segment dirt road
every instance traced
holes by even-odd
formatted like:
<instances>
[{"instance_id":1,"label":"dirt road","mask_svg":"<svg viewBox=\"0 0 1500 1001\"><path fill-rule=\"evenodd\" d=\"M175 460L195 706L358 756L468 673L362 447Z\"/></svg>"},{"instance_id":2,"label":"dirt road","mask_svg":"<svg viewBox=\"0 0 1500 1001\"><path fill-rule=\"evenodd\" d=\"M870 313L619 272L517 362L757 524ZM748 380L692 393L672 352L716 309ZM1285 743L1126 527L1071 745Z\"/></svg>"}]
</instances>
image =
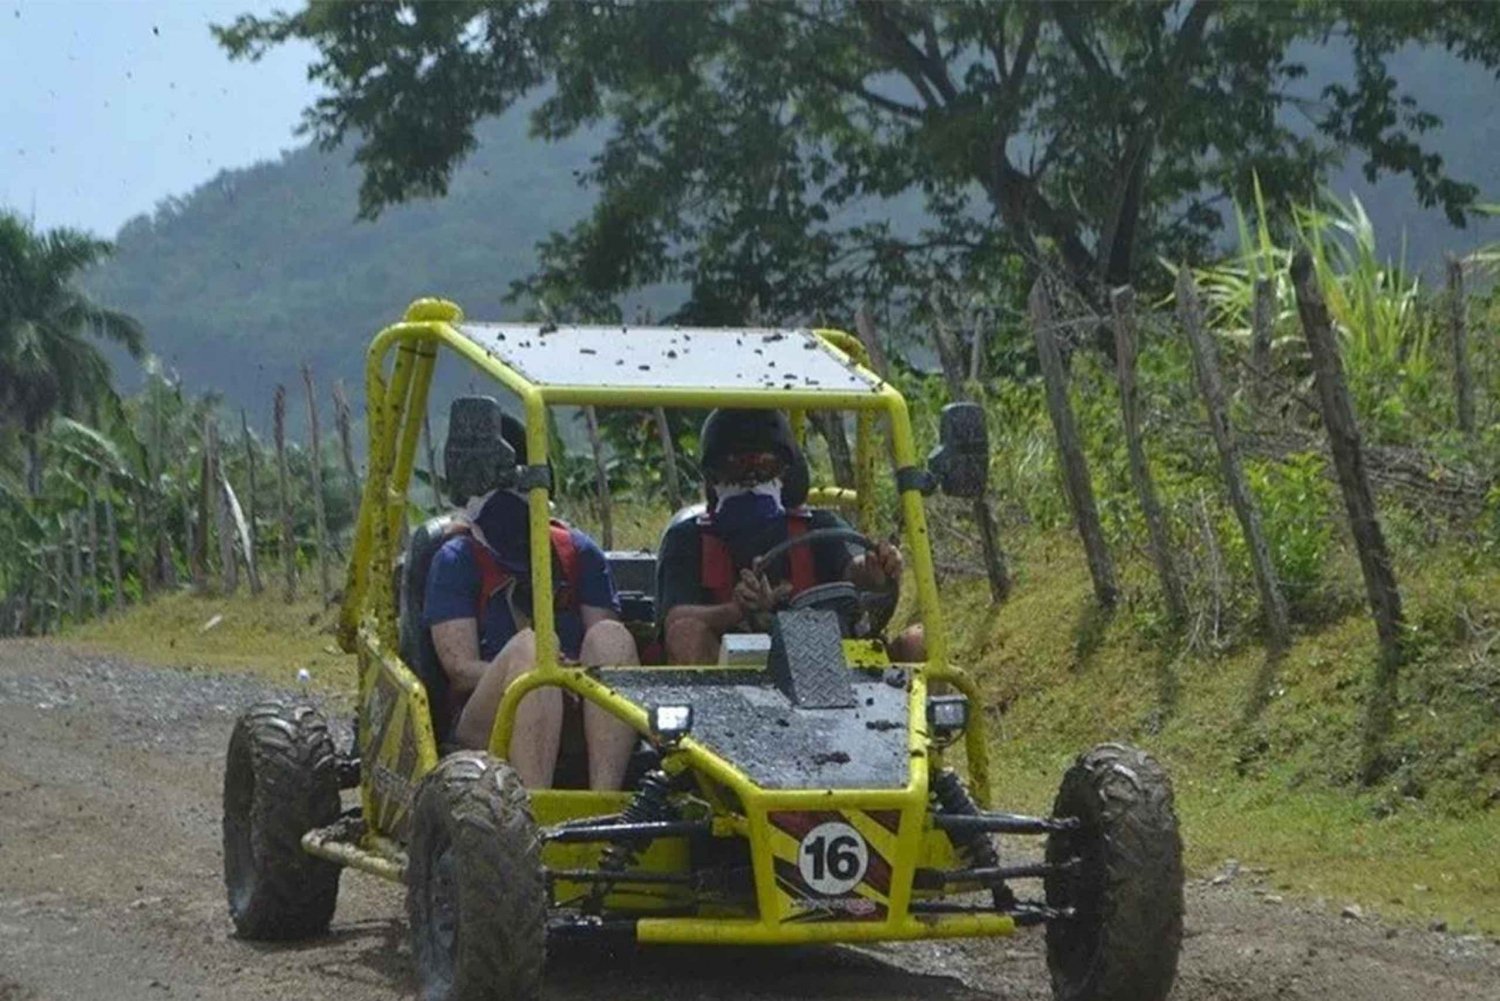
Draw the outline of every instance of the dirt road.
<instances>
[{"instance_id":1,"label":"dirt road","mask_svg":"<svg viewBox=\"0 0 1500 1001\"><path fill-rule=\"evenodd\" d=\"M237 708L267 693L260 681L146 668L75 654L37 642L0 641L0 1001L227 999L383 999L413 996L400 890L358 873L346 874L332 935L316 942L291 947L248 944L231 937L220 880L219 787L223 749ZM1338 998L1348 1001L1500 999L1500 948L1486 941L1331 917L1261 900L1242 888L1194 884L1189 891L1188 936L1175 998L1182 1001ZM810 949L791 952L651 951L616 956L574 945L549 962L550 996L555 999L611 998L667 1001L860 998L864 1001L974 1001L981 998L1049 998L1039 934L1010 940L870 949Z\"/></svg>"}]
</instances>

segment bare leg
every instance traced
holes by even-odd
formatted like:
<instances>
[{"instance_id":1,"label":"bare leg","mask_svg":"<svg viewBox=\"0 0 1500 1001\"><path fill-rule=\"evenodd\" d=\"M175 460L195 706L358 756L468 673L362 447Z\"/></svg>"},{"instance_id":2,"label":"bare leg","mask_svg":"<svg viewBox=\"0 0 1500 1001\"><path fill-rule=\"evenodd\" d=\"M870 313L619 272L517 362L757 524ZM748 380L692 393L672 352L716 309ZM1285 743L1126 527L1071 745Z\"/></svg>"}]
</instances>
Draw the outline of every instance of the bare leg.
<instances>
[{"instance_id":1,"label":"bare leg","mask_svg":"<svg viewBox=\"0 0 1500 1001\"><path fill-rule=\"evenodd\" d=\"M638 738L635 730L594 703L584 702L584 722L589 768L590 789L612 791L621 787L631 752ZM622 623L612 620L597 622L585 635L580 650L581 663L590 666L638 666L638 655L634 638Z\"/></svg>"},{"instance_id":2,"label":"bare leg","mask_svg":"<svg viewBox=\"0 0 1500 1001\"><path fill-rule=\"evenodd\" d=\"M675 665L709 665L718 662L721 637L714 629L699 619L679 616L671 622L666 631L665 646L668 663Z\"/></svg>"},{"instance_id":3,"label":"bare leg","mask_svg":"<svg viewBox=\"0 0 1500 1001\"><path fill-rule=\"evenodd\" d=\"M924 628L919 624L912 626L891 640L887 646L889 658L894 663L908 663L925 662L927 657Z\"/></svg>"},{"instance_id":4,"label":"bare leg","mask_svg":"<svg viewBox=\"0 0 1500 1001\"><path fill-rule=\"evenodd\" d=\"M548 788L552 782L560 744L563 709L562 691L554 687L544 687L527 694L519 704L507 758L527 788ZM464 747L487 748L501 697L512 682L535 666L535 640L532 630L524 630L513 637L500 652L466 704L455 731L458 743Z\"/></svg>"}]
</instances>

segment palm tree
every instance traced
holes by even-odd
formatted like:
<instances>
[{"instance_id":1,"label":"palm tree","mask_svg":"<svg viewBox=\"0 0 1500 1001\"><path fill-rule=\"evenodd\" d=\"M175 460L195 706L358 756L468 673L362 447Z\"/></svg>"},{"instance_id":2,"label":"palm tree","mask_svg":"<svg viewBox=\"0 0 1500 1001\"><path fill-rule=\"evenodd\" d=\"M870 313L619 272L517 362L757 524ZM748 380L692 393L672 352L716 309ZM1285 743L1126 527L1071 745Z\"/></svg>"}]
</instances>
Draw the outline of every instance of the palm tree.
<instances>
[{"instance_id":1,"label":"palm tree","mask_svg":"<svg viewBox=\"0 0 1500 1001\"><path fill-rule=\"evenodd\" d=\"M15 425L22 430L28 453L27 484L33 496L41 490L40 434L54 413L79 413L84 406L113 398L109 365L87 335L116 341L138 358L144 348L141 324L127 315L95 305L74 283L77 274L113 251L109 243L68 227L37 233L29 222L11 213L0 213L0 425Z\"/></svg>"}]
</instances>

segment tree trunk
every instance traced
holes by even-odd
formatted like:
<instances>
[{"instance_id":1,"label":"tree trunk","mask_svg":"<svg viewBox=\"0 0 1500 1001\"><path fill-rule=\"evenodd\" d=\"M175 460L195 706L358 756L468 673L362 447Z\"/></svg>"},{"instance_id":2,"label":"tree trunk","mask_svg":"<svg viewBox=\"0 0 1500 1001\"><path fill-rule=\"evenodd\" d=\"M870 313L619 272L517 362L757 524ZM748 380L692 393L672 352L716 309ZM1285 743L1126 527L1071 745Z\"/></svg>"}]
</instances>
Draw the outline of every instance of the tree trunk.
<instances>
[{"instance_id":1,"label":"tree trunk","mask_svg":"<svg viewBox=\"0 0 1500 1001\"><path fill-rule=\"evenodd\" d=\"M1292 278L1302 325L1312 355L1315 382L1327 433L1359 558L1381 649L1372 698L1367 709L1363 768L1365 782L1377 781L1386 771L1384 748L1394 717L1398 673L1403 657L1403 616L1401 599L1367 473L1358 427L1344 377L1338 346L1310 257L1303 250L1293 259Z\"/></svg>"},{"instance_id":2,"label":"tree trunk","mask_svg":"<svg viewBox=\"0 0 1500 1001\"><path fill-rule=\"evenodd\" d=\"M1123 422L1131 475L1147 526L1151 554L1157 570L1170 618L1179 627L1187 621L1188 612L1184 589L1174 563L1166 520L1158 501L1143 442L1139 419L1136 375L1137 341L1134 312L1134 292L1127 286L1113 290L1111 304L1116 340L1116 356Z\"/></svg>"},{"instance_id":3,"label":"tree trunk","mask_svg":"<svg viewBox=\"0 0 1500 1001\"><path fill-rule=\"evenodd\" d=\"M1465 286L1462 262L1450 255L1446 259L1450 338L1453 356L1457 420L1460 431L1466 435L1472 435L1475 427L1475 413L1472 375L1469 360Z\"/></svg>"},{"instance_id":4,"label":"tree trunk","mask_svg":"<svg viewBox=\"0 0 1500 1001\"><path fill-rule=\"evenodd\" d=\"M1056 434L1066 492L1072 513L1084 547L1097 601L1102 608L1113 609L1119 598L1112 559L1102 530L1085 455L1077 431L1067 391L1067 381L1054 331L1055 320L1052 297L1042 276L1033 286L1029 296L1028 310L1045 384L1049 411Z\"/></svg>"},{"instance_id":5,"label":"tree trunk","mask_svg":"<svg viewBox=\"0 0 1500 1001\"><path fill-rule=\"evenodd\" d=\"M857 333L869 356L871 366L877 375L883 379L889 380L889 367L886 353L878 335L871 312L867 306L862 306L857 312L855 317Z\"/></svg>"},{"instance_id":6,"label":"tree trunk","mask_svg":"<svg viewBox=\"0 0 1500 1001\"><path fill-rule=\"evenodd\" d=\"M972 500L972 514L979 534L982 558L993 601L997 605L1007 601L1011 587L1008 568L1000 540L999 527L986 493ZM959 352L944 324L939 321L934 324L934 337L938 347L951 397L955 402L969 399L964 381Z\"/></svg>"},{"instance_id":7,"label":"tree trunk","mask_svg":"<svg viewBox=\"0 0 1500 1001\"><path fill-rule=\"evenodd\" d=\"M242 436L246 456L248 483L247 560L247 573L252 594L259 594L263 588L258 568L258 509L257 456L249 429L245 410L241 408Z\"/></svg>"},{"instance_id":8,"label":"tree trunk","mask_svg":"<svg viewBox=\"0 0 1500 1001\"><path fill-rule=\"evenodd\" d=\"M1268 278L1258 278L1253 287L1251 365L1253 372L1253 397L1260 402L1270 397L1272 368L1271 349L1275 317L1276 301L1274 283Z\"/></svg>"},{"instance_id":9,"label":"tree trunk","mask_svg":"<svg viewBox=\"0 0 1500 1001\"><path fill-rule=\"evenodd\" d=\"M30 431L24 434L27 456L27 465L26 476L28 493L30 497L37 498L41 496L43 484L42 467L42 462L40 453L39 432Z\"/></svg>"},{"instance_id":10,"label":"tree trunk","mask_svg":"<svg viewBox=\"0 0 1500 1001\"><path fill-rule=\"evenodd\" d=\"M111 606L116 613L124 610L123 574L119 538L114 507L111 495L111 487L106 477L101 474L99 478L99 487L102 493L106 528L106 543L109 554L112 587Z\"/></svg>"},{"instance_id":11,"label":"tree trunk","mask_svg":"<svg viewBox=\"0 0 1500 1001\"><path fill-rule=\"evenodd\" d=\"M275 390L273 408L273 431L276 455L278 482L278 501L280 529L280 555L285 575L285 601L289 603L295 601L297 589L296 560L296 547L288 492L289 488L287 463L285 453L285 422L286 396L284 386L279 384Z\"/></svg>"},{"instance_id":12,"label":"tree trunk","mask_svg":"<svg viewBox=\"0 0 1500 1001\"><path fill-rule=\"evenodd\" d=\"M981 312L976 311L972 331L968 377L969 381L978 384L982 381L986 336L986 325Z\"/></svg>"},{"instance_id":13,"label":"tree trunk","mask_svg":"<svg viewBox=\"0 0 1500 1001\"><path fill-rule=\"evenodd\" d=\"M1240 461L1219 368L1216 347L1205 329L1199 293L1189 268L1184 264L1179 270L1176 292L1178 314L1191 348L1196 376L1207 412L1211 432L1218 451L1229 497L1245 536L1268 630L1271 651L1278 654L1285 651L1291 642L1286 602L1277 582L1258 508L1250 492Z\"/></svg>"},{"instance_id":14,"label":"tree trunk","mask_svg":"<svg viewBox=\"0 0 1500 1001\"><path fill-rule=\"evenodd\" d=\"M674 511L679 510L683 505L677 463L677 454L667 415L663 407L655 407L654 418L663 453L665 487L669 501Z\"/></svg>"},{"instance_id":15,"label":"tree trunk","mask_svg":"<svg viewBox=\"0 0 1500 1001\"><path fill-rule=\"evenodd\" d=\"M598 423L596 409L592 406L586 406L584 411L587 433L595 465L596 477L596 495L601 525L603 546L607 551L614 547L611 500L604 454Z\"/></svg>"},{"instance_id":16,"label":"tree trunk","mask_svg":"<svg viewBox=\"0 0 1500 1001\"><path fill-rule=\"evenodd\" d=\"M304 362L302 369L302 374L307 393L315 523L315 540L318 560L321 598L325 607L332 599L332 588L327 548L328 544L323 492L320 433L318 412L313 375L310 366Z\"/></svg>"}]
</instances>

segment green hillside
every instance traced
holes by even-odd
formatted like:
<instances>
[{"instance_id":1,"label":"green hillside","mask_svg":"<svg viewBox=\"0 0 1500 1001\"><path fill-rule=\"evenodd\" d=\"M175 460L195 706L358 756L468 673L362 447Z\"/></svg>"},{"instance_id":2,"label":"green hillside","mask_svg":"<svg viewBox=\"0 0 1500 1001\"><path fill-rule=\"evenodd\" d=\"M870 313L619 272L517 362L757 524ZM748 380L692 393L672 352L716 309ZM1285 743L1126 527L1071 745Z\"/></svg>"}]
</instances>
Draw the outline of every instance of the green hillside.
<instances>
[{"instance_id":1,"label":"green hillside","mask_svg":"<svg viewBox=\"0 0 1500 1001\"><path fill-rule=\"evenodd\" d=\"M455 178L448 199L394 208L373 222L355 220L358 173L345 152L325 153L308 147L283 154L280 160L221 174L183 198L168 200L151 217L139 217L121 228L115 259L90 277L90 291L140 319L149 333L149 348L177 370L189 386L216 389L266 423L274 384L296 382L301 361L311 362L323 383L341 377L359 394L363 348L373 330L398 318L406 304L417 296L439 294L456 299L476 316L513 315L515 307L500 303L510 283L530 271L534 243L587 211L589 195L577 187L572 173L586 163L590 144L583 140L551 144L528 140L520 115L491 122L472 161Z\"/></svg>"}]
</instances>

